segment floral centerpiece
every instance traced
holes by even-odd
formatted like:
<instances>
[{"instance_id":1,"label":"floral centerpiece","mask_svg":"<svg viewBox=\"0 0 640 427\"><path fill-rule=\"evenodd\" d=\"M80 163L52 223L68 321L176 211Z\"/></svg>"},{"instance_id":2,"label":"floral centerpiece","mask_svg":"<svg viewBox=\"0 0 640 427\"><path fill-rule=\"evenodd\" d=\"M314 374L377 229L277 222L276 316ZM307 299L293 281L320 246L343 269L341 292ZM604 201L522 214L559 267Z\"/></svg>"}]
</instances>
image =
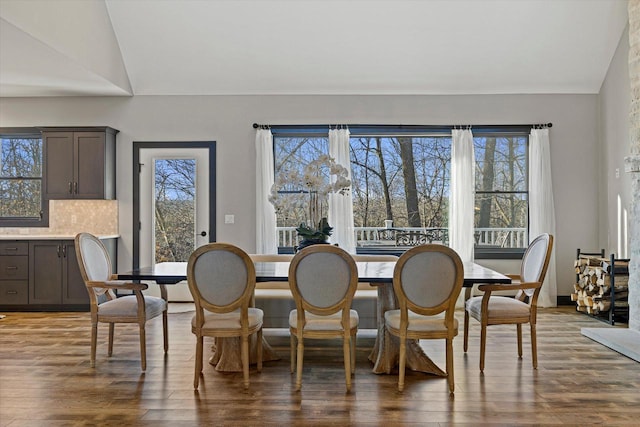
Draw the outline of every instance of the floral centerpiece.
<instances>
[{"instance_id":1,"label":"floral centerpiece","mask_svg":"<svg viewBox=\"0 0 640 427\"><path fill-rule=\"evenodd\" d=\"M333 229L328 223L326 215L328 208L328 195L332 193L345 194L350 188L351 182L348 178L348 169L336 163L335 159L327 155L321 155L300 169L290 168L279 171L270 193L269 200L278 212L293 212L298 211L306 219L295 229L302 240L300 247L315 243L326 242Z\"/></svg>"}]
</instances>

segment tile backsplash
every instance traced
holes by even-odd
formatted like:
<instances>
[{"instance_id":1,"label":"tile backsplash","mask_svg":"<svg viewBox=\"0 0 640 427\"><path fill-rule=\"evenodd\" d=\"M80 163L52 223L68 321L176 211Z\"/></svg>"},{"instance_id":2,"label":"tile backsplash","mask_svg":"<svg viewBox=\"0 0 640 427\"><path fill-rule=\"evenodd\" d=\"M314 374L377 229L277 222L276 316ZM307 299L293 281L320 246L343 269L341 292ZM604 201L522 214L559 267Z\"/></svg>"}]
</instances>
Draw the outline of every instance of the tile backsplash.
<instances>
[{"instance_id":1,"label":"tile backsplash","mask_svg":"<svg viewBox=\"0 0 640 427\"><path fill-rule=\"evenodd\" d=\"M73 235L79 232L87 232L98 235L118 235L118 200L50 200L49 205L49 227L31 227L27 228L7 227L0 227L0 235L26 234L31 235Z\"/></svg>"}]
</instances>

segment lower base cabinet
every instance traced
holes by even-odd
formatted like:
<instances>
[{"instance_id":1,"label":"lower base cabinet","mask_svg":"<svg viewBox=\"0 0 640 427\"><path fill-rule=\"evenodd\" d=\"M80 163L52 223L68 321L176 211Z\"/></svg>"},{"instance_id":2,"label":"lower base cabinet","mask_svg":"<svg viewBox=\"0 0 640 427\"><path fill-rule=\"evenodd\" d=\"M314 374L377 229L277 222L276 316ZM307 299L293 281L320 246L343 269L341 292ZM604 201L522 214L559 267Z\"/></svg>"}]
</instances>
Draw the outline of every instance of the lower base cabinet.
<instances>
[{"instance_id":1,"label":"lower base cabinet","mask_svg":"<svg viewBox=\"0 0 640 427\"><path fill-rule=\"evenodd\" d=\"M89 311L89 297L78 264L73 240L26 240L22 241L0 241L0 311ZM107 239L103 241L110 254L114 271L115 266L117 239Z\"/></svg>"},{"instance_id":2,"label":"lower base cabinet","mask_svg":"<svg viewBox=\"0 0 640 427\"><path fill-rule=\"evenodd\" d=\"M29 241L29 304L89 304L89 298L77 264L74 241Z\"/></svg>"}]
</instances>

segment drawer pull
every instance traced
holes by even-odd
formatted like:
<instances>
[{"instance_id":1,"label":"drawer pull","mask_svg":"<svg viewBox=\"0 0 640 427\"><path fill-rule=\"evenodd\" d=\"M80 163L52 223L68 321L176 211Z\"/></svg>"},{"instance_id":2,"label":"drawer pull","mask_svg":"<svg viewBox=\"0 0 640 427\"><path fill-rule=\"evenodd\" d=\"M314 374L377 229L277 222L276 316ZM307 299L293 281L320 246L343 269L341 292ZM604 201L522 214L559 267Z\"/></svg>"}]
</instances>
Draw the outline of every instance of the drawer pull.
<instances>
[{"instance_id":1,"label":"drawer pull","mask_svg":"<svg viewBox=\"0 0 640 427\"><path fill-rule=\"evenodd\" d=\"M7 294L10 295L17 295L18 293L18 292L14 290L11 290L7 291Z\"/></svg>"},{"instance_id":2,"label":"drawer pull","mask_svg":"<svg viewBox=\"0 0 640 427\"><path fill-rule=\"evenodd\" d=\"M7 266L6 269L9 270L16 270L19 268L16 266Z\"/></svg>"},{"instance_id":3,"label":"drawer pull","mask_svg":"<svg viewBox=\"0 0 640 427\"><path fill-rule=\"evenodd\" d=\"M5 250L8 251L16 251L19 249L16 247L6 247Z\"/></svg>"}]
</instances>

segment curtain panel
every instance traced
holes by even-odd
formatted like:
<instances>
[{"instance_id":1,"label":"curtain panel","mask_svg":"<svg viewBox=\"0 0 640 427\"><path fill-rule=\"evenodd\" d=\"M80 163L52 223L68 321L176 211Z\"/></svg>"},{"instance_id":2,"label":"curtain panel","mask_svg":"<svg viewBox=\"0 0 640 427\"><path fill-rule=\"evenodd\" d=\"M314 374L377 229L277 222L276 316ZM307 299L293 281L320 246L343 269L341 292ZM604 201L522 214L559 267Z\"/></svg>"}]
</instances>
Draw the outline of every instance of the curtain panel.
<instances>
[{"instance_id":1,"label":"curtain panel","mask_svg":"<svg viewBox=\"0 0 640 427\"><path fill-rule=\"evenodd\" d=\"M328 221L333 228L333 232L330 237L330 241L350 253L356 253L356 248L354 230L354 223L352 190L351 189L345 194L329 193L329 204ZM329 132L329 155L340 165L344 167L348 170L348 179L351 179L350 154L349 147L350 137L350 133L348 129L331 129Z\"/></svg>"},{"instance_id":2,"label":"curtain panel","mask_svg":"<svg viewBox=\"0 0 640 427\"><path fill-rule=\"evenodd\" d=\"M274 154L273 137L270 129L258 129L256 133L256 138L255 142L256 148L256 253L261 254L276 254L278 249L276 230L276 215L274 207L268 200L274 181Z\"/></svg>"},{"instance_id":3,"label":"curtain panel","mask_svg":"<svg viewBox=\"0 0 640 427\"><path fill-rule=\"evenodd\" d=\"M529 238L530 242L542 233L548 233L555 236L556 229L551 170L549 134L549 128L531 130L529 141L529 214L530 218L529 229ZM557 303L557 293L555 251L554 246L551 256L545 280L538 299L538 305L544 307L555 307Z\"/></svg>"},{"instance_id":4,"label":"curtain panel","mask_svg":"<svg viewBox=\"0 0 640 427\"><path fill-rule=\"evenodd\" d=\"M449 212L449 235L450 247L456 251L463 262L474 261L474 236L475 160L473 136L471 130L453 129L452 134L451 163L450 197Z\"/></svg>"}]
</instances>

